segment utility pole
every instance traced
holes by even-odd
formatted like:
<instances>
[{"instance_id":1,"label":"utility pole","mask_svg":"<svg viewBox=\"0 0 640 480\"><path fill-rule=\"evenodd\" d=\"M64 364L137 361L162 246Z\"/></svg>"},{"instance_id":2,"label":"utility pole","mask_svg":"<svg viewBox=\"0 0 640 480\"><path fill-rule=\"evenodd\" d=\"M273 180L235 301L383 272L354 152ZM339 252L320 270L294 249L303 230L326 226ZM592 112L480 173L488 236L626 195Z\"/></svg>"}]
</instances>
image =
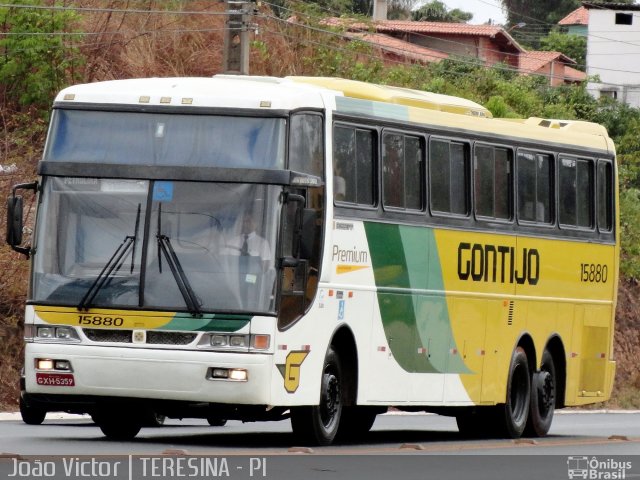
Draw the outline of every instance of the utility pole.
<instances>
[{"instance_id":1,"label":"utility pole","mask_svg":"<svg viewBox=\"0 0 640 480\"><path fill-rule=\"evenodd\" d=\"M253 11L253 3L235 0L225 0L226 12L228 16L224 38L224 56L223 65L224 73L247 75L249 74L249 23L250 15Z\"/></svg>"}]
</instances>

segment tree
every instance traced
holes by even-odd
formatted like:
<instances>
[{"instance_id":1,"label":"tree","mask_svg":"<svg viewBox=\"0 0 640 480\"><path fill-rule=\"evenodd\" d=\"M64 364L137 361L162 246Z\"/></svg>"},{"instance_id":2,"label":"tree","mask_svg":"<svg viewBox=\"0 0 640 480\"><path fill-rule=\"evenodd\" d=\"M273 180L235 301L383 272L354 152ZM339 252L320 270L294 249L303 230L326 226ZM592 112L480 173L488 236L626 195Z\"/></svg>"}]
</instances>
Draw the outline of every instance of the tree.
<instances>
[{"instance_id":1,"label":"tree","mask_svg":"<svg viewBox=\"0 0 640 480\"><path fill-rule=\"evenodd\" d=\"M447 6L442 2L438 0L433 0L430 2L425 4L417 10L413 11L411 16L412 20L417 21L452 22L450 23L465 23L472 19L473 15L472 13L463 11L457 8L452 10L448 10Z\"/></svg>"},{"instance_id":2,"label":"tree","mask_svg":"<svg viewBox=\"0 0 640 480\"><path fill-rule=\"evenodd\" d=\"M521 23L526 23L530 25L544 26L540 24L545 24L549 29L572 11L580 7L582 2L579 0L550 0L533 2L529 0L501 0L503 7L507 14L507 23L511 26ZM597 3L622 3L633 4L635 0L603 0Z\"/></svg>"},{"instance_id":3,"label":"tree","mask_svg":"<svg viewBox=\"0 0 640 480\"><path fill-rule=\"evenodd\" d=\"M15 106L33 106L44 111L48 110L55 93L74 79L74 68L82 61L78 49L68 44L65 33L69 33L76 16L68 11L55 11L33 8L24 8L28 6L41 6L41 0L12 0L11 4L16 6L0 7L0 32L6 35L0 35L0 88L5 106L9 103Z\"/></svg>"},{"instance_id":4,"label":"tree","mask_svg":"<svg viewBox=\"0 0 640 480\"><path fill-rule=\"evenodd\" d=\"M562 53L576 61L578 70L584 71L586 66L586 52L587 44L586 37L562 33L556 30L552 30L546 37L541 38L540 45L540 49L544 51L554 51Z\"/></svg>"}]
</instances>

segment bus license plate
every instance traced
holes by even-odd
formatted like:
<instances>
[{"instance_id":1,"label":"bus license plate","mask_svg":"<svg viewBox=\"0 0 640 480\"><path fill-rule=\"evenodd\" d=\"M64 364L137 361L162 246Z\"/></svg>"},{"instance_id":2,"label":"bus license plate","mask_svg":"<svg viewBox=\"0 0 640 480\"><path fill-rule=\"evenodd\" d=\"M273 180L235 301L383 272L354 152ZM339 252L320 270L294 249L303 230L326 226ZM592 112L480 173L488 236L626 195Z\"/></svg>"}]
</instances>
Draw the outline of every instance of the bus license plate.
<instances>
[{"instance_id":1,"label":"bus license plate","mask_svg":"<svg viewBox=\"0 0 640 480\"><path fill-rule=\"evenodd\" d=\"M47 386L54 386L71 387L75 386L74 378L73 374L58 374L40 373L36 373L36 380L38 385Z\"/></svg>"}]
</instances>

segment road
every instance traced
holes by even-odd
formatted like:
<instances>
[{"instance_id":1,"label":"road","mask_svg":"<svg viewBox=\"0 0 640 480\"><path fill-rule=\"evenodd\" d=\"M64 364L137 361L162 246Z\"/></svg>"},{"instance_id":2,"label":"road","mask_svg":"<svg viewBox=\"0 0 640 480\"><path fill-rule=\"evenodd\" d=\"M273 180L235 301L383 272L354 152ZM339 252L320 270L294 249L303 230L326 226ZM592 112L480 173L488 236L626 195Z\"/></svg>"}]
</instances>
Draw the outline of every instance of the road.
<instances>
[{"instance_id":1,"label":"road","mask_svg":"<svg viewBox=\"0 0 640 480\"><path fill-rule=\"evenodd\" d=\"M465 440L458 434L454 419L435 415L415 414L388 414L378 417L371 433L361 443L309 449L297 447L288 422L247 424L231 421L224 427L212 427L200 420L167 420L164 427L144 429L133 442L115 442L106 440L97 427L85 417L54 419L52 413L42 426L29 426L16 419L0 421L0 452L17 455L30 460L50 455L79 456L105 458L130 455L148 457L161 455L208 456L238 464L229 466L228 478L247 478L250 461L262 469L262 458L269 466L261 471L266 478L364 478L368 480L418 478L516 478L567 479L567 459L582 457L600 460L600 470L624 465L624 478L640 478L640 413L567 413L557 414L548 437L534 440ZM154 470L166 478L187 478L189 473L201 473L194 470L180 470L168 463L169 471ZM142 479L152 476L154 465L137 463L130 477L108 477L113 478L136 478L137 471ZM0 461L0 478L12 470L12 455L5 455L4 461ZM620 478L612 475L612 471L604 471L603 475L593 478ZM612 463L611 459L630 461L631 465ZM201 478L211 478L213 470ZM82 478L65 475L56 478ZM425 475L426 471L432 472L438 476Z\"/></svg>"}]
</instances>

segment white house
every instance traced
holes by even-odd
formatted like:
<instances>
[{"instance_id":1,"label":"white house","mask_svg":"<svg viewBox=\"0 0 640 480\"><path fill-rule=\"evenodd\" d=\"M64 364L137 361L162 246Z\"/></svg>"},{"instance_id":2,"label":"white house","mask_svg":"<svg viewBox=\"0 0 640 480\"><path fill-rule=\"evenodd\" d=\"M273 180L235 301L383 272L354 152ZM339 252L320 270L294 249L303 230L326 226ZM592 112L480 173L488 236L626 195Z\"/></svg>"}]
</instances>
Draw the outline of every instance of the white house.
<instances>
[{"instance_id":1,"label":"white house","mask_svg":"<svg viewBox=\"0 0 640 480\"><path fill-rule=\"evenodd\" d=\"M589 82L587 88L596 98L606 95L624 102L633 107L640 107L640 4L608 4L584 2L583 6L589 10L587 50L587 73L589 77L598 75L600 82Z\"/></svg>"}]
</instances>

